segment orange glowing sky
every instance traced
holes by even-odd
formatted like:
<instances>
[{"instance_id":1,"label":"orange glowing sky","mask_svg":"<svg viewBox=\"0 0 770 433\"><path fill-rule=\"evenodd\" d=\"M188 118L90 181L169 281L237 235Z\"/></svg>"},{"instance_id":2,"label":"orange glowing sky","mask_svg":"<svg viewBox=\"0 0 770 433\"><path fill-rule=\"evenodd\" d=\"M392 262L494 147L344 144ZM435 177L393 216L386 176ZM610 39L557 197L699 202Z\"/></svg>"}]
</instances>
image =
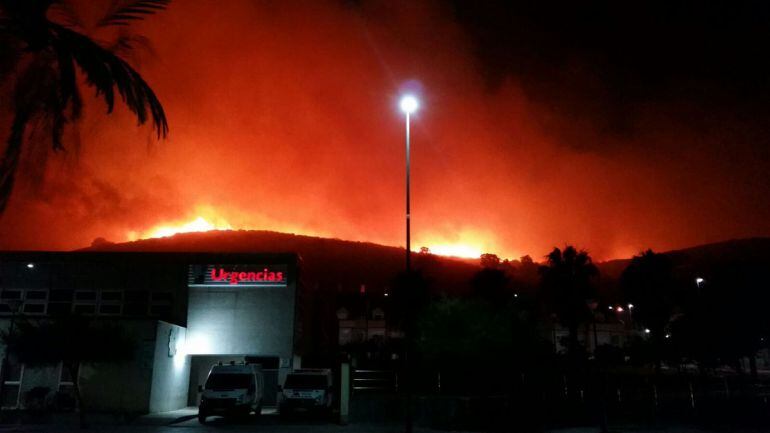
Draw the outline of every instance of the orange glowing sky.
<instances>
[{"instance_id":1,"label":"orange glowing sky","mask_svg":"<svg viewBox=\"0 0 770 433\"><path fill-rule=\"evenodd\" d=\"M526 254L541 258L550 248L570 243L587 249L598 259L624 257L649 247L662 250L739 237L770 235L765 166L751 157L753 150L741 144L750 137L730 135L738 128L704 131L675 119L700 109L682 101L643 105L633 111L633 133L615 135L602 129L601 124L565 115L527 85L535 78L510 75L498 87L490 88L483 78L468 35L440 2L368 1L356 9L336 1L278 2L180 0L134 28L151 40L152 50L140 52L134 62L157 92L169 115L170 135L166 142L153 142L149 128L137 128L129 114L121 110L107 118L102 102L88 99L79 150L49 157L42 182L22 181L0 223L0 249L69 249L88 245L97 237L120 241L200 229L265 229L403 246L404 170L403 119L396 106L399 89L411 79L421 84L422 109L412 119L412 247L428 246L435 253L470 256L490 251L511 259Z\"/></svg>"}]
</instances>

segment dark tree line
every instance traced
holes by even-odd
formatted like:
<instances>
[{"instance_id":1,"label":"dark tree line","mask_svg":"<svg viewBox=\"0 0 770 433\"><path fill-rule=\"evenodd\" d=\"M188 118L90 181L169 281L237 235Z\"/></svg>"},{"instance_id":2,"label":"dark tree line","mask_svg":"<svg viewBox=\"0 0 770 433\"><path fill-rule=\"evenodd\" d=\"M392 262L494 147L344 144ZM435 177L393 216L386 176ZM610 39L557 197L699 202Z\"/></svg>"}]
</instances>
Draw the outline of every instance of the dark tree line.
<instances>
[{"instance_id":1,"label":"dark tree line","mask_svg":"<svg viewBox=\"0 0 770 433\"><path fill-rule=\"evenodd\" d=\"M488 254L481 257L482 267L470 281L471 296L433 299L423 311L420 323L420 343L427 361L449 371L465 365L464 374L480 374L475 366L486 363L505 366L515 372L513 376L524 374L549 374L546 367L560 363L568 375L585 374L586 362L593 358L600 359L604 365L648 365L657 376L665 365L674 370L686 364L695 365L705 372L721 365L730 366L742 373L741 359L749 358L752 373L756 374L755 354L765 346L770 324L765 310L769 296L763 274L766 268L760 263L723 263L696 276L693 269L678 269L667 255L647 250L632 258L611 292L598 291L600 275L588 252L568 246L564 249L554 248L539 265L528 258L512 262ZM596 321L617 323L618 315L606 306L632 306L633 322L623 324L627 337L624 347L599 346L593 355L579 339L582 330L591 335L590 328ZM560 324L567 332L564 354L555 354L553 341L549 341L545 331L549 323Z\"/></svg>"}]
</instances>

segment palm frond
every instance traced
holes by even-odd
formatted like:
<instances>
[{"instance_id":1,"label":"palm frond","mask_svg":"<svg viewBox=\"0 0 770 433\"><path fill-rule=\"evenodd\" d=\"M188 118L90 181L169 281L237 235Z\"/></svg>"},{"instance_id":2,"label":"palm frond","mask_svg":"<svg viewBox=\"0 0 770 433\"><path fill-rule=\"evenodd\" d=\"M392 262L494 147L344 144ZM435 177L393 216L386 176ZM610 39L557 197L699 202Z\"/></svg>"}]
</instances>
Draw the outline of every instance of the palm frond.
<instances>
[{"instance_id":1,"label":"palm frond","mask_svg":"<svg viewBox=\"0 0 770 433\"><path fill-rule=\"evenodd\" d=\"M106 49L120 57L135 64L138 58L137 52L143 53L147 53L153 57L155 54L152 45L147 37L140 35L127 32L121 32L110 44L105 46Z\"/></svg>"},{"instance_id":2,"label":"palm frond","mask_svg":"<svg viewBox=\"0 0 770 433\"><path fill-rule=\"evenodd\" d=\"M48 10L47 15L51 21L77 31L82 30L85 26L72 3L67 0L55 0Z\"/></svg>"},{"instance_id":3,"label":"palm frond","mask_svg":"<svg viewBox=\"0 0 770 433\"><path fill-rule=\"evenodd\" d=\"M168 125L163 107L153 91L137 71L122 59L96 43L87 37L61 26L54 26L57 40L53 42L65 56L70 56L84 72L88 84L96 89L98 95L102 96L107 104L109 114L114 107L116 88L124 104L136 115L139 124L144 124L147 120L151 120L158 137L165 137L168 132Z\"/></svg>"},{"instance_id":4,"label":"palm frond","mask_svg":"<svg viewBox=\"0 0 770 433\"><path fill-rule=\"evenodd\" d=\"M113 0L107 14L99 21L98 25L102 27L107 26L125 26L136 20L141 20L147 16L166 9L172 0Z\"/></svg>"},{"instance_id":5,"label":"palm frond","mask_svg":"<svg viewBox=\"0 0 770 433\"><path fill-rule=\"evenodd\" d=\"M24 135L29 117L23 112L17 112L15 116L11 129L11 133L7 142L7 145L0 159L0 215L2 215L8 204L15 182L16 175L21 153Z\"/></svg>"}]
</instances>

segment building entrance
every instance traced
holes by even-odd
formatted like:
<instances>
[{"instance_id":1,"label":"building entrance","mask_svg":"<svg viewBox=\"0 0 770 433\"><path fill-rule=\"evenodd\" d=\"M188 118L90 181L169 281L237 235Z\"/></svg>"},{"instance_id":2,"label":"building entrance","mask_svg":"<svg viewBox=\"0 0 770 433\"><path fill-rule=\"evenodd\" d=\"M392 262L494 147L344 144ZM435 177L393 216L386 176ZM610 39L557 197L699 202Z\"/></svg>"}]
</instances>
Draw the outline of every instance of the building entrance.
<instances>
[{"instance_id":1,"label":"building entrance","mask_svg":"<svg viewBox=\"0 0 770 433\"><path fill-rule=\"evenodd\" d=\"M211 367L221 362L223 364L249 362L247 363L261 364L264 377L264 386L265 384L263 407L276 406L279 381L279 357L275 356L241 355L191 355L190 381L189 386L188 405L193 406L198 406L200 401L200 395L198 391L198 386L204 384Z\"/></svg>"}]
</instances>

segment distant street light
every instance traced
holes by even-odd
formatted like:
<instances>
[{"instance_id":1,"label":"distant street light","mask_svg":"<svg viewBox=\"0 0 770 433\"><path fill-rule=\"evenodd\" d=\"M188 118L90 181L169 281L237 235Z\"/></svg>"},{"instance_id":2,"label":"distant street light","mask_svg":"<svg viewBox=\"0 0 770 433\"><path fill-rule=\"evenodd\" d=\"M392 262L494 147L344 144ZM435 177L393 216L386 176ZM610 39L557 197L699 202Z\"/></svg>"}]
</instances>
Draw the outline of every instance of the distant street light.
<instances>
[{"instance_id":1,"label":"distant street light","mask_svg":"<svg viewBox=\"0 0 770 433\"><path fill-rule=\"evenodd\" d=\"M695 279L696 285L699 289L700 287L701 289L702 285L705 281L703 278L699 277L698 277Z\"/></svg>"},{"instance_id":2,"label":"distant street light","mask_svg":"<svg viewBox=\"0 0 770 433\"><path fill-rule=\"evenodd\" d=\"M645 328L644 331L645 334L650 334L651 332L652 331L648 328Z\"/></svg>"},{"instance_id":3,"label":"distant street light","mask_svg":"<svg viewBox=\"0 0 770 433\"><path fill-rule=\"evenodd\" d=\"M617 305L616 310L618 313L622 313L624 310L622 306L618 306Z\"/></svg>"}]
</instances>

